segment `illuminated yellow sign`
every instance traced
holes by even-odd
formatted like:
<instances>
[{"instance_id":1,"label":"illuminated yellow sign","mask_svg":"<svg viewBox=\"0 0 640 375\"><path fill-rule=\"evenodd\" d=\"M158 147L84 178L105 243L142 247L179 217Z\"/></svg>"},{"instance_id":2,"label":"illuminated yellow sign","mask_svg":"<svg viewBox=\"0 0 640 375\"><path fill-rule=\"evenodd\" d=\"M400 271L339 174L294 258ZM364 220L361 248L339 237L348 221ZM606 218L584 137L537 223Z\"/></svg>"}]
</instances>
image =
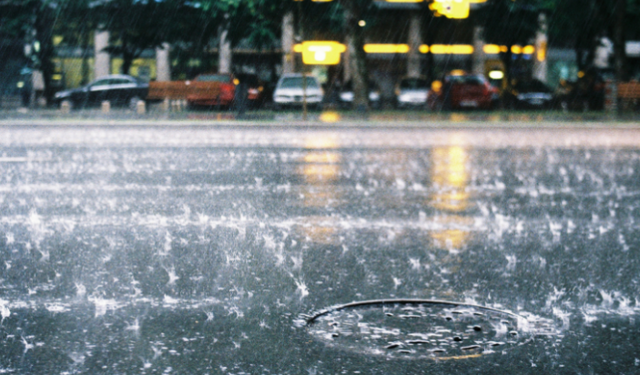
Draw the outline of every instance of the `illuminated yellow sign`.
<instances>
[{"instance_id":1,"label":"illuminated yellow sign","mask_svg":"<svg viewBox=\"0 0 640 375\"><path fill-rule=\"evenodd\" d=\"M410 49L409 44L365 44L364 49L366 53L408 53Z\"/></svg>"},{"instance_id":2,"label":"illuminated yellow sign","mask_svg":"<svg viewBox=\"0 0 640 375\"><path fill-rule=\"evenodd\" d=\"M432 45L430 48L432 54L473 54L475 48L471 45Z\"/></svg>"},{"instance_id":3,"label":"illuminated yellow sign","mask_svg":"<svg viewBox=\"0 0 640 375\"><path fill-rule=\"evenodd\" d=\"M435 12L436 15L443 15L448 18L457 19L463 19L468 18L470 9L470 5L468 0L436 0L429 5L430 9Z\"/></svg>"},{"instance_id":4,"label":"illuminated yellow sign","mask_svg":"<svg viewBox=\"0 0 640 375\"><path fill-rule=\"evenodd\" d=\"M533 45L528 45L523 47L518 45L511 46L511 52L514 54L525 54L529 55L535 53L536 49ZM488 44L483 47L483 51L487 54L498 54L502 52L505 53L508 51L508 47L503 45L503 46L492 44Z\"/></svg>"},{"instance_id":5,"label":"illuminated yellow sign","mask_svg":"<svg viewBox=\"0 0 640 375\"><path fill-rule=\"evenodd\" d=\"M342 53L346 51L346 46L340 43L332 41L307 41L294 46L294 51L303 53L302 54L303 63L307 65L336 65L340 63L341 52Z\"/></svg>"}]
</instances>

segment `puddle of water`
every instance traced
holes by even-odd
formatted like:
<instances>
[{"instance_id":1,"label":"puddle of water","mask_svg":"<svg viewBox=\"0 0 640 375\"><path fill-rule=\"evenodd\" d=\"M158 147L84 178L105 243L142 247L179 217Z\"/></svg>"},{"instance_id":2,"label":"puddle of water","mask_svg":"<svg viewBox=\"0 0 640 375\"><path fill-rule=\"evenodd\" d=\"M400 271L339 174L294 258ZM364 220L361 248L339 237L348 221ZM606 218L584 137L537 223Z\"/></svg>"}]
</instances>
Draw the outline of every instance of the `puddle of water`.
<instances>
[{"instance_id":1,"label":"puddle of water","mask_svg":"<svg viewBox=\"0 0 640 375\"><path fill-rule=\"evenodd\" d=\"M441 360L466 359L494 353L502 353L514 347L524 345L535 337L556 335L560 333L552 320L518 314L482 306L453 302L425 300L381 300L359 302L333 307L305 317L299 324L307 328L310 335L329 346L366 355L379 355L394 358L405 358L409 359L426 358Z\"/></svg>"}]
</instances>

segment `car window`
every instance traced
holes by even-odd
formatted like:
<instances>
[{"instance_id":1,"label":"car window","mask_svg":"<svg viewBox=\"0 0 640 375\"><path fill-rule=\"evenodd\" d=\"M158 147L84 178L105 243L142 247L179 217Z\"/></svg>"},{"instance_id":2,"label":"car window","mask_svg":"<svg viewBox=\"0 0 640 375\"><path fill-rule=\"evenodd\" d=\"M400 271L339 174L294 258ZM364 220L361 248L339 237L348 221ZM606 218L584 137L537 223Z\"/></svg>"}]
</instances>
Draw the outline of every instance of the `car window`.
<instances>
[{"instance_id":1,"label":"car window","mask_svg":"<svg viewBox=\"0 0 640 375\"><path fill-rule=\"evenodd\" d=\"M427 89L429 86L426 80L420 79L403 79L400 84L400 88L403 89Z\"/></svg>"},{"instance_id":2,"label":"car window","mask_svg":"<svg viewBox=\"0 0 640 375\"><path fill-rule=\"evenodd\" d=\"M107 85L111 84L111 79L100 79L102 80L95 81L95 82L90 85L92 86L96 86Z\"/></svg>"},{"instance_id":3,"label":"car window","mask_svg":"<svg viewBox=\"0 0 640 375\"><path fill-rule=\"evenodd\" d=\"M484 79L483 81L482 77L476 76L465 76L463 80L463 83L471 85L483 85L484 83Z\"/></svg>"},{"instance_id":4,"label":"car window","mask_svg":"<svg viewBox=\"0 0 640 375\"><path fill-rule=\"evenodd\" d=\"M257 76L250 74L240 74L235 77L240 81L240 82L248 85L254 87L258 86L259 84Z\"/></svg>"},{"instance_id":5,"label":"car window","mask_svg":"<svg viewBox=\"0 0 640 375\"><path fill-rule=\"evenodd\" d=\"M342 88L342 91L352 91L353 89L352 81L347 81ZM371 91L375 91L379 89L377 84L373 81L369 81L368 84L368 89Z\"/></svg>"},{"instance_id":6,"label":"car window","mask_svg":"<svg viewBox=\"0 0 640 375\"><path fill-rule=\"evenodd\" d=\"M131 80L124 78L118 78L113 80L113 84L127 84L134 83Z\"/></svg>"},{"instance_id":7,"label":"car window","mask_svg":"<svg viewBox=\"0 0 640 375\"><path fill-rule=\"evenodd\" d=\"M542 92L547 93L552 91L548 87L541 82L536 80L531 81L526 81L518 82L515 86L515 90L522 92Z\"/></svg>"},{"instance_id":8,"label":"car window","mask_svg":"<svg viewBox=\"0 0 640 375\"><path fill-rule=\"evenodd\" d=\"M303 88L303 81L302 77L284 77L281 81L278 88ZM312 77L307 77L306 82L306 86L309 88L318 88L317 81Z\"/></svg>"},{"instance_id":9,"label":"car window","mask_svg":"<svg viewBox=\"0 0 640 375\"><path fill-rule=\"evenodd\" d=\"M204 74L196 77L195 81L206 82L211 82L230 83L232 78L228 75L224 74Z\"/></svg>"}]
</instances>

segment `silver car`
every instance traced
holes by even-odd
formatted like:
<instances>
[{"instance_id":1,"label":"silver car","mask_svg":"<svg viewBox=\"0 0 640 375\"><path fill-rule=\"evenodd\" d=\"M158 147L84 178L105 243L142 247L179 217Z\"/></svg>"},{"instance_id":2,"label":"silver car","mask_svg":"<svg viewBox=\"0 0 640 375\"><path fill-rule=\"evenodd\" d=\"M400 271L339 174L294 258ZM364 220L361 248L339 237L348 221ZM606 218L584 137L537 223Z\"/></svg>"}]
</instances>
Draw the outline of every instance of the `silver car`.
<instances>
[{"instance_id":1,"label":"silver car","mask_svg":"<svg viewBox=\"0 0 640 375\"><path fill-rule=\"evenodd\" d=\"M284 107L301 107L305 97L307 103L310 107L319 109L323 102L324 92L316 78L310 75L306 75L306 80L303 80L303 74L285 74L279 79L273 95L274 105L275 110Z\"/></svg>"},{"instance_id":2,"label":"silver car","mask_svg":"<svg viewBox=\"0 0 640 375\"><path fill-rule=\"evenodd\" d=\"M426 106L430 86L426 80L422 78L405 78L400 81L396 90L396 105L398 108L417 107Z\"/></svg>"}]
</instances>

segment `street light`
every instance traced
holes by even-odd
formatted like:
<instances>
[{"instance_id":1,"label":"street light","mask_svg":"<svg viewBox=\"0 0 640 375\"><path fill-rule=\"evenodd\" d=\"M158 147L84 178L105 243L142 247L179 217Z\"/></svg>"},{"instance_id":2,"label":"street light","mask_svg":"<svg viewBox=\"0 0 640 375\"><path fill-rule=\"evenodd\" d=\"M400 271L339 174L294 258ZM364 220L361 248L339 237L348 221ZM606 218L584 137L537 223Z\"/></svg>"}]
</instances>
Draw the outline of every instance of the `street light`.
<instances>
[{"instance_id":1,"label":"street light","mask_svg":"<svg viewBox=\"0 0 640 375\"><path fill-rule=\"evenodd\" d=\"M306 65L336 65L340 63L341 53L346 52L346 45L333 41L306 41L302 43L294 46L294 51L302 54L303 63Z\"/></svg>"}]
</instances>

